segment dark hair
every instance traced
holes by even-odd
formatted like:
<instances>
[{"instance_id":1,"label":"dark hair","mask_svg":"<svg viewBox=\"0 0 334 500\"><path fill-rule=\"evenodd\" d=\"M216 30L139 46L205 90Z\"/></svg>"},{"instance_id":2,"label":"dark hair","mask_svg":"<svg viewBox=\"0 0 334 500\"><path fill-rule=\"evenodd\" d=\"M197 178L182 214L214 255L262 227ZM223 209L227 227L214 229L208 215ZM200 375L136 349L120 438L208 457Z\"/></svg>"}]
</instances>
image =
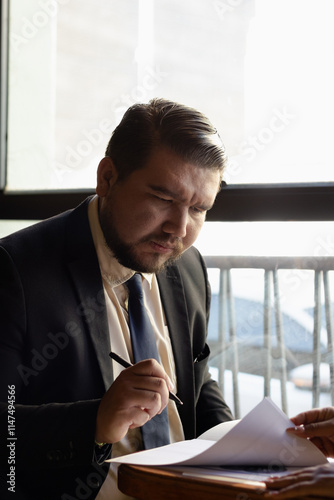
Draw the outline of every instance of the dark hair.
<instances>
[{"instance_id":1,"label":"dark hair","mask_svg":"<svg viewBox=\"0 0 334 500\"><path fill-rule=\"evenodd\" d=\"M206 117L197 110L168 100L155 98L147 104L135 104L126 111L120 123L113 132L105 154L113 160L118 172L119 180L123 179L133 171L142 168L153 150L160 146L165 146L185 160L201 167L216 169L222 173L226 162L225 150L217 131Z\"/></svg>"}]
</instances>

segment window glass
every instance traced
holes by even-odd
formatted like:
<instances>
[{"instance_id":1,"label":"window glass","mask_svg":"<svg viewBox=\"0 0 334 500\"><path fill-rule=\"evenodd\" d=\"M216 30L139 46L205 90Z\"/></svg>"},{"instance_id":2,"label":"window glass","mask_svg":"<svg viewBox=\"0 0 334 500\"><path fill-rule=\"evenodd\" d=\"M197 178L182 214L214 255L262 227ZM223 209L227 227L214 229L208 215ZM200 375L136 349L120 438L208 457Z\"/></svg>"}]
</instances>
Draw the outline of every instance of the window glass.
<instances>
[{"instance_id":1,"label":"window glass","mask_svg":"<svg viewBox=\"0 0 334 500\"><path fill-rule=\"evenodd\" d=\"M188 0L180 1L126 0L46 0L10 1L10 44L7 190L34 190L91 188L95 186L96 169L112 131L130 104L157 96L169 98L195 107L207 114L218 129L227 149L230 162L224 178L229 183L333 182L334 151L332 147L334 99L332 90L334 83L333 57L334 35L331 24L334 8L332 0L274 0ZM309 380L314 316L314 270L321 270L319 258L334 255L333 223L244 222L240 223L207 223L196 244L206 258L218 256L221 262L229 256L239 259L231 272L237 331L241 393L241 414L245 413L263 398L263 365L256 360L263 347L264 268L252 264L251 257L263 258L263 263L277 257L296 257L296 267L278 269L280 304L287 349L288 411L290 415L312 407L312 395L309 387L302 389L292 377L294 368L303 367L301 381ZM222 358L219 342L219 273L216 265L208 265L213 295L209 337L213 354L211 370L218 379ZM272 317L273 352L271 357L274 371L273 400L280 402L280 390L275 317ZM324 289L321 281L321 339L324 379L328 382L327 335L324 312ZM31 223L27 221L0 221L0 237ZM227 351L226 400L233 400L231 381L231 351ZM319 403L323 406L331 404L327 385L321 391ZM313 266L311 270L298 266L298 257ZM331 298L334 294L332 270L329 274ZM256 387L256 395L249 392L249 387Z\"/></svg>"},{"instance_id":2,"label":"window glass","mask_svg":"<svg viewBox=\"0 0 334 500\"><path fill-rule=\"evenodd\" d=\"M1 220L0 218L0 238L2 238L10 234L25 228L33 224L38 221L32 221L26 220L22 221L18 220Z\"/></svg>"},{"instance_id":3,"label":"window glass","mask_svg":"<svg viewBox=\"0 0 334 500\"><path fill-rule=\"evenodd\" d=\"M269 306L271 343L269 360L271 365L271 398L282 408L281 380L283 376L282 362L286 370L287 392L285 412L292 416L313 406L331 406L328 336L333 327L334 267L334 223L322 222L273 222L213 223L207 222L195 244L206 260L212 291L211 312L209 326L209 343L211 350L211 370L214 377L221 383L222 366L226 369L224 375L224 390L227 401L233 406L234 397L232 383L235 351L238 355L240 412L239 416L243 416L264 398L264 379L268 361L264 341L265 281L270 284ZM313 403L312 386L314 351L315 289L315 275L319 272L319 305L318 312L320 320L319 339L320 365L319 398L316 404ZM223 304L219 295L221 274L219 268L229 269L229 262L231 266L230 277L233 315L227 302L223 311ZM285 362L281 358L277 333L279 327L284 341ZM234 349L230 328L234 325L237 345ZM276 298L272 271L277 265ZM329 305L330 326L326 317L325 296ZM329 269L326 278L328 285L325 290L324 269ZM277 306L280 312L280 322L276 316ZM225 345L221 339L224 329ZM227 288L224 288L224 297L227 298ZM222 311L224 320L219 322Z\"/></svg>"},{"instance_id":4,"label":"window glass","mask_svg":"<svg viewBox=\"0 0 334 500\"><path fill-rule=\"evenodd\" d=\"M243 416L264 398L264 378L267 360L264 345L264 318L265 268L271 267L282 258L289 258L293 261L289 268L279 268L277 272L278 294L286 363L287 393L287 403L286 412L291 416L313 406L312 385L312 374L315 297L315 271L322 271L323 259L332 260L331 269L334 269L334 222L251 222L233 223L206 222L195 244L206 259L212 294L208 341L211 349L210 368L213 376L221 383L220 377L223 372L225 397L232 408L234 404L233 377L234 355L230 340L230 326L231 314L225 310L224 330L226 344L221 343L222 327L219 317L223 305L219 297L220 277L219 266L228 269L228 262L232 261L231 281L239 372L238 376L240 405L239 416ZM325 311L325 291L322 273L320 283L320 342L321 360L319 406L331 405L328 345L328 328ZM277 342L277 321L275 315L275 297L272 275L270 279L271 340L270 361L272 366L271 397L282 408L280 380L282 376L282 365ZM35 221L0 221L0 238L31 224ZM333 325L334 270L328 272L328 297L331 309L331 320Z\"/></svg>"},{"instance_id":5,"label":"window glass","mask_svg":"<svg viewBox=\"0 0 334 500\"><path fill-rule=\"evenodd\" d=\"M109 2L84 0L10 0L10 49L8 159L8 190L60 189L94 187L96 167L104 152L109 136L127 107L136 101L146 101L155 96L170 98L195 107L206 113L217 127L228 151L230 162L225 176L228 183L333 181L333 150L332 146L334 99L332 89L334 85L333 55L334 37L331 22L334 10L334 3L330 0L319 0L316 4L310 0L241 0L237 1L173 0L155 2L151 0L114 0Z\"/></svg>"}]
</instances>

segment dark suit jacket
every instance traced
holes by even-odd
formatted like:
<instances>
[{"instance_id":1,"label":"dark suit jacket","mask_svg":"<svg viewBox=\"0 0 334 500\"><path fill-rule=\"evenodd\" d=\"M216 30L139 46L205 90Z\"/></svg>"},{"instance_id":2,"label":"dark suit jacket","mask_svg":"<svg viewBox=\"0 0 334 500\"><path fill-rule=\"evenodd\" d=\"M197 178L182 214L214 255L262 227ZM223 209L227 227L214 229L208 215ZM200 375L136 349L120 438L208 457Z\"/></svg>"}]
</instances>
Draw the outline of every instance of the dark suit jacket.
<instances>
[{"instance_id":1,"label":"dark suit jacket","mask_svg":"<svg viewBox=\"0 0 334 500\"><path fill-rule=\"evenodd\" d=\"M0 399L3 403L0 412L2 482L6 482L10 448L6 447L8 437L12 437L15 462L16 489L22 488L25 499L52 499L95 498L109 466L99 466L93 459L95 425L96 415L100 399L113 381L112 365L108 355L110 350L107 319L100 271L87 217L88 199L77 208L0 240L0 300L1 322L0 349ZM205 350L210 293L205 266L197 250L190 248L177 263L159 274L158 278L162 301L168 323L176 366L179 396L185 404L179 410L186 438L190 439L222 421L232 418L216 384L209 376L206 356L199 362L193 362ZM15 387L15 436L9 434L7 400L12 397L10 387Z\"/></svg>"}]
</instances>

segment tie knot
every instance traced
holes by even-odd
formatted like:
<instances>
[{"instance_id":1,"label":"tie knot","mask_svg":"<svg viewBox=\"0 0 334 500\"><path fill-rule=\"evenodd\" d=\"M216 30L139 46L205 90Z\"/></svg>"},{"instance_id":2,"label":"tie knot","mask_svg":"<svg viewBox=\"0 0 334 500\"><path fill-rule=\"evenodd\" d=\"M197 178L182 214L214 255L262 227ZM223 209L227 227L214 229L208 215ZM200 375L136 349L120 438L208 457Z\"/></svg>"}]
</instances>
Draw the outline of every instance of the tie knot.
<instances>
[{"instance_id":1,"label":"tie knot","mask_svg":"<svg viewBox=\"0 0 334 500\"><path fill-rule=\"evenodd\" d=\"M143 295L142 280L141 276L139 273L135 273L126 283L129 292L132 296L136 296L140 297Z\"/></svg>"}]
</instances>

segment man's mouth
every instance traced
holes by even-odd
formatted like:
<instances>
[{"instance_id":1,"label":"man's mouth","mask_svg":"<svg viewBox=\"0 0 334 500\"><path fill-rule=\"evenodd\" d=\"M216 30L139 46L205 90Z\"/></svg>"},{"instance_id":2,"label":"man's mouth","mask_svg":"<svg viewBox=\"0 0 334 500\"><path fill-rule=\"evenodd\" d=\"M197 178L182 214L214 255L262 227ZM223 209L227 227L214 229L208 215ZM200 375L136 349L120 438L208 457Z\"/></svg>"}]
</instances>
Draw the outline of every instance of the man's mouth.
<instances>
[{"instance_id":1,"label":"man's mouth","mask_svg":"<svg viewBox=\"0 0 334 500\"><path fill-rule=\"evenodd\" d=\"M165 243L163 243L155 241L151 241L150 244L154 250L160 253L171 253L175 251L176 246Z\"/></svg>"}]
</instances>

